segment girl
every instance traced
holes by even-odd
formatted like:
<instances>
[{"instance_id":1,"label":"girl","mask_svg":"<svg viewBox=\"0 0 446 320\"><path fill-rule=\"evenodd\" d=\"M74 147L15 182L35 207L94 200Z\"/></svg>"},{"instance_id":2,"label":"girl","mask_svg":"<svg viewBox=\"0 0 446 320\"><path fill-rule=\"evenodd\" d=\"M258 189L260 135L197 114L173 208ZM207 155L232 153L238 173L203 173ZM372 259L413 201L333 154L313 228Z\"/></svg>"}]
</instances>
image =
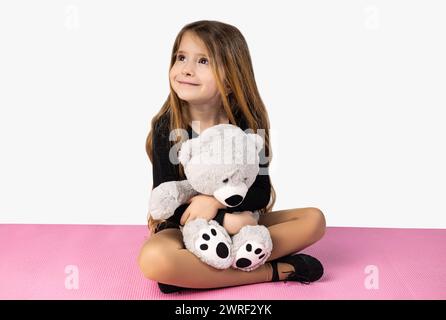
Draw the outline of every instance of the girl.
<instances>
[{"instance_id":1,"label":"girl","mask_svg":"<svg viewBox=\"0 0 446 320\"><path fill-rule=\"evenodd\" d=\"M275 199L275 193L267 171L259 174L240 206L227 209L212 196L200 195L194 197L176 210L174 216L164 221L156 221L149 217L148 223L152 235L143 245L138 258L138 263L145 277L157 281L162 292L169 293L186 288L215 288L271 281L297 281L305 284L317 280L323 275L323 267L317 259L305 254L292 254L309 246L322 238L325 232L325 219L321 210L311 207L271 212ZM152 120L151 128L146 141L146 150L153 166L153 188L164 182L185 179L183 168L178 164L173 164L168 155L175 154L175 147L188 138L180 135L171 137L177 128L188 131L189 138L207 128L222 123L236 124L242 129L264 130L266 162L263 169L268 169L271 158L268 115L257 88L248 47L243 35L236 27L216 21L197 21L183 27L174 42L169 71L170 94L159 112ZM273 250L267 262L253 271L247 272L233 268L219 270L205 264L184 247L179 226L198 217L210 220L216 218L231 235L236 233L246 224L254 224L252 213L255 209L261 212L258 223L268 227L273 243ZM236 211L240 214L230 214Z\"/></svg>"}]
</instances>

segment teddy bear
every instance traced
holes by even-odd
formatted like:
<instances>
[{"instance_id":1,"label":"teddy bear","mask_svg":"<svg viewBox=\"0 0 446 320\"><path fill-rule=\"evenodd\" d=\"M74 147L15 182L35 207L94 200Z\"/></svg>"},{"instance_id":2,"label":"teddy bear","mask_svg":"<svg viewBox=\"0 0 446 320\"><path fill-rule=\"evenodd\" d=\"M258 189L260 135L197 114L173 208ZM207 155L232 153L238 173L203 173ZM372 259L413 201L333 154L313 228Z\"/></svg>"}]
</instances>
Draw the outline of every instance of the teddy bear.
<instances>
[{"instance_id":1,"label":"teddy bear","mask_svg":"<svg viewBox=\"0 0 446 320\"><path fill-rule=\"evenodd\" d=\"M202 131L199 136L183 142L178 153L178 160L183 166L186 180L164 182L151 191L149 206L149 214L155 219L166 219L172 216L176 208L185 203L192 197L199 194L211 195L227 207L234 207L240 204L245 197L249 188L254 182L259 171L259 153L264 144L263 139L260 135L252 133L246 133L240 128L231 124L220 124L208 128ZM214 220L208 221L202 218L197 218L187 222L184 226L180 226L185 247L204 262L217 269L225 269L230 267L246 271L254 270L265 262L271 254L273 245L268 229L262 225L248 225L241 228L239 232L231 237L221 224ZM258 222L259 212L254 210L253 215Z\"/></svg>"}]
</instances>

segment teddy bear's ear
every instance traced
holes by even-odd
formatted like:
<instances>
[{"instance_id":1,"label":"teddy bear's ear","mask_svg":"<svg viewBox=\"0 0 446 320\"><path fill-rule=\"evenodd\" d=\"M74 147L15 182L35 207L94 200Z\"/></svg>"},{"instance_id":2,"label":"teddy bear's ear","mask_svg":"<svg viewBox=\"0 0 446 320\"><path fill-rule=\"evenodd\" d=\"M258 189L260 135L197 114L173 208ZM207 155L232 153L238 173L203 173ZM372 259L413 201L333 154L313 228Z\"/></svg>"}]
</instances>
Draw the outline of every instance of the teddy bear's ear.
<instances>
[{"instance_id":1,"label":"teddy bear's ear","mask_svg":"<svg viewBox=\"0 0 446 320\"><path fill-rule=\"evenodd\" d=\"M260 135L251 133L247 133L248 139L252 139L255 143L256 149L256 153L259 153L262 149L264 144L264 140L263 139Z\"/></svg>"},{"instance_id":2,"label":"teddy bear's ear","mask_svg":"<svg viewBox=\"0 0 446 320\"><path fill-rule=\"evenodd\" d=\"M189 139L182 143L178 152L178 158L179 162L183 165L183 167L188 163L192 156L192 139Z\"/></svg>"}]
</instances>

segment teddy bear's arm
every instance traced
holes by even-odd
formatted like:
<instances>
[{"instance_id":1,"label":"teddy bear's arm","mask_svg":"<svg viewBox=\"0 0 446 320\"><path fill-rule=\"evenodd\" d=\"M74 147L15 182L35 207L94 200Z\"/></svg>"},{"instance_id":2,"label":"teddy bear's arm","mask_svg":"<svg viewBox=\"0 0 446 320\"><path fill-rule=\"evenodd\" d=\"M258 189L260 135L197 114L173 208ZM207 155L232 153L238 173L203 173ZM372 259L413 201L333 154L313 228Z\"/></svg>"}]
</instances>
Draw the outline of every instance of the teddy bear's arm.
<instances>
[{"instance_id":1,"label":"teddy bear's arm","mask_svg":"<svg viewBox=\"0 0 446 320\"><path fill-rule=\"evenodd\" d=\"M166 219L172 216L177 208L182 204L188 201L192 197L198 193L193 189L187 180L183 180L181 181L171 181L165 182L161 184L152 190L150 198L149 209L149 215L155 219Z\"/></svg>"},{"instance_id":2,"label":"teddy bear's arm","mask_svg":"<svg viewBox=\"0 0 446 320\"><path fill-rule=\"evenodd\" d=\"M180 180L182 181L177 181L177 185L179 198L178 199L181 204L182 204L188 201L189 199L198 194L198 192L194 190L188 180Z\"/></svg>"}]
</instances>

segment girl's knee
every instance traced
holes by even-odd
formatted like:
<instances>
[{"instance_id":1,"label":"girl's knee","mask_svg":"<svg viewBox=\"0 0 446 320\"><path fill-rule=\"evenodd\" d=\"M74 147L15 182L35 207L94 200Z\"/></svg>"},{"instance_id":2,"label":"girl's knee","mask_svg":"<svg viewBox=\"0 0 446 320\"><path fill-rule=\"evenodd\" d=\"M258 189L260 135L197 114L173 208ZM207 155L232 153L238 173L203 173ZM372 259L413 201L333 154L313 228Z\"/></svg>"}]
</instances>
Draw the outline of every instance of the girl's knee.
<instances>
[{"instance_id":1,"label":"girl's knee","mask_svg":"<svg viewBox=\"0 0 446 320\"><path fill-rule=\"evenodd\" d=\"M152 280L159 281L169 275L170 270L173 270L173 262L172 256L167 249L159 246L154 246L146 243L141 250L138 259L138 263L141 270L145 277Z\"/></svg>"},{"instance_id":2,"label":"girl's knee","mask_svg":"<svg viewBox=\"0 0 446 320\"><path fill-rule=\"evenodd\" d=\"M311 225L313 226L314 234L316 241L320 239L324 236L326 229L326 222L325 217L323 213L320 209L313 207L309 207L307 213L307 218L311 220Z\"/></svg>"}]
</instances>

